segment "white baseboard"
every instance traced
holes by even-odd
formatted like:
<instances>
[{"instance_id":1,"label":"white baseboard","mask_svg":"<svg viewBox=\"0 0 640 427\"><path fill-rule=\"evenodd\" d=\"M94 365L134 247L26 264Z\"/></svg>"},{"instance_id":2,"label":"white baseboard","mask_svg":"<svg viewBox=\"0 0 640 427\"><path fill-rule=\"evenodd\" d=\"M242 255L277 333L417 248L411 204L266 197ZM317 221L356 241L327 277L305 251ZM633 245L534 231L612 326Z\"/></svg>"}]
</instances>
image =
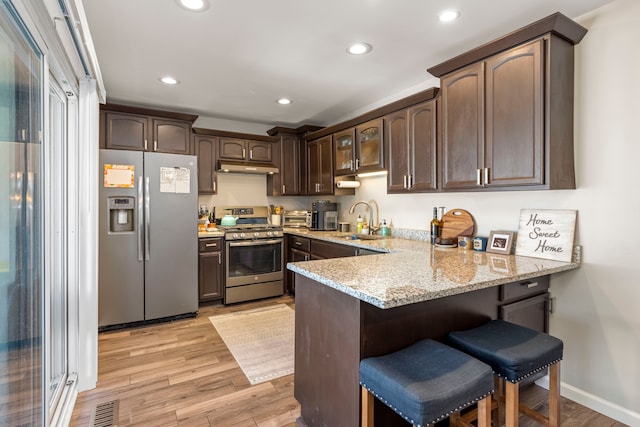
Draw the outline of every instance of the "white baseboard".
<instances>
[{"instance_id":1,"label":"white baseboard","mask_svg":"<svg viewBox=\"0 0 640 427\"><path fill-rule=\"evenodd\" d=\"M640 427L640 414L627 409L577 388L562 382L561 385L561 395L577 403L627 425L631 427ZM546 389L549 389L549 377L545 376L536 381L536 384Z\"/></svg>"}]
</instances>

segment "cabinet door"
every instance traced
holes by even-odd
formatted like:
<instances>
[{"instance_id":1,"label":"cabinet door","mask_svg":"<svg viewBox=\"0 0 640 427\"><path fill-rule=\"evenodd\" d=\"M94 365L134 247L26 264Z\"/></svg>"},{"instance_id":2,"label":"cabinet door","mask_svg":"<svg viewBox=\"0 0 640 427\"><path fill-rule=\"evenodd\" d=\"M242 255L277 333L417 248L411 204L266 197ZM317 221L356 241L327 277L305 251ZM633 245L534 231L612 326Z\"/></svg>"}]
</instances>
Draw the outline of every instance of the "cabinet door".
<instances>
[{"instance_id":1,"label":"cabinet door","mask_svg":"<svg viewBox=\"0 0 640 427\"><path fill-rule=\"evenodd\" d=\"M365 172L378 171L384 168L383 126L383 119L381 118L363 124L356 127L357 149L356 158L356 171L361 172Z\"/></svg>"},{"instance_id":2,"label":"cabinet door","mask_svg":"<svg viewBox=\"0 0 640 427\"><path fill-rule=\"evenodd\" d=\"M436 169L436 143L437 145L436 122L437 117L436 110L436 101L432 100L417 106L413 107L408 110L409 127L409 151L410 171L409 186L412 191L426 192L435 190L437 186Z\"/></svg>"},{"instance_id":3,"label":"cabinet door","mask_svg":"<svg viewBox=\"0 0 640 427\"><path fill-rule=\"evenodd\" d=\"M216 137L210 136L194 135L194 149L198 159L198 193L203 194L217 194L217 154L218 142Z\"/></svg>"},{"instance_id":4,"label":"cabinet door","mask_svg":"<svg viewBox=\"0 0 640 427\"><path fill-rule=\"evenodd\" d=\"M307 147L308 159L308 195L328 195L333 194L333 153L331 136L327 136L320 139L310 142Z\"/></svg>"},{"instance_id":5,"label":"cabinet door","mask_svg":"<svg viewBox=\"0 0 640 427\"><path fill-rule=\"evenodd\" d=\"M132 114L116 113L107 111L104 116L105 120L105 149L114 149L144 151L148 145L149 137L149 121L147 117Z\"/></svg>"},{"instance_id":6,"label":"cabinet door","mask_svg":"<svg viewBox=\"0 0 640 427\"><path fill-rule=\"evenodd\" d=\"M284 135L281 139L281 144L282 156L281 154L282 163L280 166L280 171L282 187L282 195L298 195L302 194L301 179L301 153L300 146L301 142L296 135Z\"/></svg>"},{"instance_id":7,"label":"cabinet door","mask_svg":"<svg viewBox=\"0 0 640 427\"><path fill-rule=\"evenodd\" d=\"M319 152L320 154L320 194L333 194L334 192L333 158L333 148L332 139L331 136L321 139Z\"/></svg>"},{"instance_id":8,"label":"cabinet door","mask_svg":"<svg viewBox=\"0 0 640 427\"><path fill-rule=\"evenodd\" d=\"M223 292L223 268L222 251L216 252L199 253L199 297L200 301L206 301L220 299L223 297L222 290Z\"/></svg>"},{"instance_id":9,"label":"cabinet door","mask_svg":"<svg viewBox=\"0 0 640 427\"><path fill-rule=\"evenodd\" d=\"M350 129L345 131L334 134L333 137L335 153L334 175L347 175L355 173L355 152L354 129Z\"/></svg>"},{"instance_id":10,"label":"cabinet door","mask_svg":"<svg viewBox=\"0 0 640 427\"><path fill-rule=\"evenodd\" d=\"M384 120L385 132L385 145L387 161L387 193L399 193L408 191L409 187L408 185L410 157L408 131L408 118L406 110L403 110L387 115Z\"/></svg>"},{"instance_id":11,"label":"cabinet door","mask_svg":"<svg viewBox=\"0 0 640 427\"><path fill-rule=\"evenodd\" d=\"M251 161L268 162L272 162L272 148L273 144L269 142L255 141L248 141L248 158L247 160Z\"/></svg>"},{"instance_id":12,"label":"cabinet door","mask_svg":"<svg viewBox=\"0 0 640 427\"><path fill-rule=\"evenodd\" d=\"M190 148L191 134L191 125L185 122L161 119L152 119L153 127L153 146L146 149L157 152L179 154L191 154Z\"/></svg>"},{"instance_id":13,"label":"cabinet door","mask_svg":"<svg viewBox=\"0 0 640 427\"><path fill-rule=\"evenodd\" d=\"M549 313L548 309L549 293L545 293L540 295L509 304L500 307L500 318L504 320L542 332L548 333L548 325Z\"/></svg>"},{"instance_id":14,"label":"cabinet door","mask_svg":"<svg viewBox=\"0 0 640 427\"><path fill-rule=\"evenodd\" d=\"M309 253L293 248L289 249L288 262L308 261L310 258ZM290 270L287 270L287 291L291 294L295 294L295 273Z\"/></svg>"},{"instance_id":15,"label":"cabinet door","mask_svg":"<svg viewBox=\"0 0 640 427\"><path fill-rule=\"evenodd\" d=\"M486 143L483 177L485 187L519 185L530 185L543 184L543 130L543 101L544 97L543 66L543 40L537 40L488 59L485 64L486 76Z\"/></svg>"},{"instance_id":16,"label":"cabinet door","mask_svg":"<svg viewBox=\"0 0 640 427\"><path fill-rule=\"evenodd\" d=\"M241 160L245 160L247 152L246 151L247 147L246 140L243 140L231 138L219 138L219 151L218 155L220 159Z\"/></svg>"},{"instance_id":17,"label":"cabinet door","mask_svg":"<svg viewBox=\"0 0 640 427\"><path fill-rule=\"evenodd\" d=\"M479 180L480 169L483 162L484 132L484 65L478 62L446 76L441 79L441 135L442 165L441 176L443 189L459 189L478 188L482 184Z\"/></svg>"}]
</instances>

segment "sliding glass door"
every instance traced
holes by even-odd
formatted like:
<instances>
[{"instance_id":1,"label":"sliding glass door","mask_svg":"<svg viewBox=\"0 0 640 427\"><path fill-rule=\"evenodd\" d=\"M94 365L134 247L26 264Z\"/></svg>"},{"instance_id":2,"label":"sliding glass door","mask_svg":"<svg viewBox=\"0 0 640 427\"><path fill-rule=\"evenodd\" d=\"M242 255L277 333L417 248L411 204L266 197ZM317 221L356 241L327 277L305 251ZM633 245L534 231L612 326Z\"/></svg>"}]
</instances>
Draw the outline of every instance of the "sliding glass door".
<instances>
[{"instance_id":1,"label":"sliding glass door","mask_svg":"<svg viewBox=\"0 0 640 427\"><path fill-rule=\"evenodd\" d=\"M43 268L44 250L42 238L43 222L42 184L43 180L42 152L43 112L43 56L9 2L0 0L0 420L7 425L43 425L45 417L43 385L43 299L44 283Z\"/></svg>"}]
</instances>

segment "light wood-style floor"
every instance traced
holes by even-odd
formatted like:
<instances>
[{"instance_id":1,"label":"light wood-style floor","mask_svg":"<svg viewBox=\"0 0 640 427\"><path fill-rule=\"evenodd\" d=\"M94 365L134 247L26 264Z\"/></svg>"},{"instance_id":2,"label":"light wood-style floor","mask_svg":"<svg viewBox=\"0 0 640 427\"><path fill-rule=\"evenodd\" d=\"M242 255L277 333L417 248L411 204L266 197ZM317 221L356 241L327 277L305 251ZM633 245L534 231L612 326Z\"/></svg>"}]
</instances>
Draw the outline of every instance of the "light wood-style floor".
<instances>
[{"instance_id":1,"label":"light wood-style floor","mask_svg":"<svg viewBox=\"0 0 640 427\"><path fill-rule=\"evenodd\" d=\"M294 427L301 410L293 395L293 375L253 386L248 381L207 317L217 314L282 303L295 307L292 297L278 298L226 307L219 305L201 305L198 317L149 326L99 334L99 375L96 389L80 393L72 417L70 427L89 427L91 414L96 405L115 400L119 403L118 426L168 427L172 426L217 427L245 426L258 427ZM563 426L620 427L624 425L563 398ZM520 393L534 405L544 398L543 390L535 386ZM521 426L525 427L538 425L521 416Z\"/></svg>"}]
</instances>

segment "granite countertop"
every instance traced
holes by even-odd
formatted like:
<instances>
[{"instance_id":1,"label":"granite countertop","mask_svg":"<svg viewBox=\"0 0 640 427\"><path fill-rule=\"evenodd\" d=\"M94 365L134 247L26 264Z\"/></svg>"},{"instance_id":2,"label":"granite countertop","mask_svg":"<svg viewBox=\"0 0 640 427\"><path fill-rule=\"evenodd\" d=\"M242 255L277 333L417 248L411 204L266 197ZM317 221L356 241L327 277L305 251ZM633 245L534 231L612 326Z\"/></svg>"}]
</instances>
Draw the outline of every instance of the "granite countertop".
<instances>
[{"instance_id":1,"label":"granite countertop","mask_svg":"<svg viewBox=\"0 0 640 427\"><path fill-rule=\"evenodd\" d=\"M224 231L218 228L217 228L213 230L202 231L198 231L198 238L217 237L224 237Z\"/></svg>"},{"instance_id":2,"label":"granite countertop","mask_svg":"<svg viewBox=\"0 0 640 427\"><path fill-rule=\"evenodd\" d=\"M576 262L562 262L521 256L496 254L456 248L435 248L427 242L394 237L390 239L374 240L346 240L352 233L309 231L301 229L285 229L285 233L360 247L385 253L373 255L289 263L288 269L380 308L385 309L462 293L578 268L580 264Z\"/></svg>"}]
</instances>

